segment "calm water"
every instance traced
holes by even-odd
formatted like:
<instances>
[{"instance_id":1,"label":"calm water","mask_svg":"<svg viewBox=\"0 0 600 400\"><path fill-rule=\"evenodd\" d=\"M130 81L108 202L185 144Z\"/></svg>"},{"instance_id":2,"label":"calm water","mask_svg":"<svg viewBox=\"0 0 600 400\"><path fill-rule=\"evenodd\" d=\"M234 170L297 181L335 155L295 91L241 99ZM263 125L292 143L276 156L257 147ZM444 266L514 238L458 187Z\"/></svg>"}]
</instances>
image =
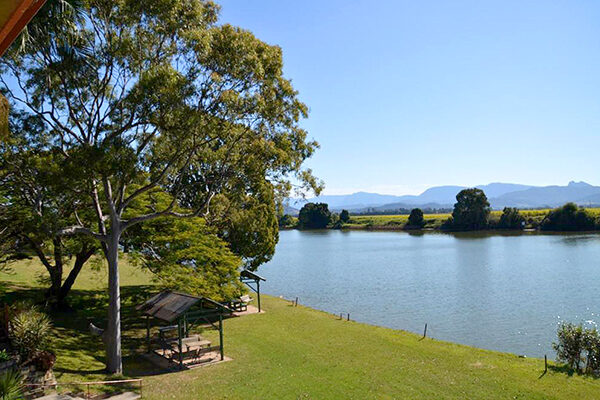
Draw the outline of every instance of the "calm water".
<instances>
[{"instance_id":1,"label":"calm water","mask_svg":"<svg viewBox=\"0 0 600 400\"><path fill-rule=\"evenodd\" d=\"M265 277L264 292L288 298L299 297L301 304L333 313L349 312L353 320L421 333L428 322L428 336L484 348L541 357L546 353L552 356L551 343L555 340L557 324L561 321L582 322L593 327L600 319L600 236L591 234L551 235L528 234L513 236L485 235L411 234L399 232L323 231L302 232L293 230L281 232L276 254L271 262L261 267L259 273Z\"/></svg>"}]
</instances>

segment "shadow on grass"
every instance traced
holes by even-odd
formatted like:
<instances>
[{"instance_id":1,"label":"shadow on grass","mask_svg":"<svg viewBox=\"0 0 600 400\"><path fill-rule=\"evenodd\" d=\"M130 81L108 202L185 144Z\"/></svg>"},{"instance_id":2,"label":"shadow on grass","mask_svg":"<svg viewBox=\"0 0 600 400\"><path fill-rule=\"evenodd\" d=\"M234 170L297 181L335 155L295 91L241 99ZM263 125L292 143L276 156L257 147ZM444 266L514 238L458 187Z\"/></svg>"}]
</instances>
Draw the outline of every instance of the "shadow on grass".
<instances>
[{"instance_id":1,"label":"shadow on grass","mask_svg":"<svg viewBox=\"0 0 600 400\"><path fill-rule=\"evenodd\" d=\"M597 380L600 376L600 375L596 374L585 374L575 370L566 364L562 364L558 365L549 365L547 369L552 371L552 372L565 374L571 377L575 375L583 376ZM545 374L542 374L541 378Z\"/></svg>"},{"instance_id":2,"label":"shadow on grass","mask_svg":"<svg viewBox=\"0 0 600 400\"><path fill-rule=\"evenodd\" d=\"M67 300L69 308L61 310L46 310L52 319L55 329L52 347L58 358L54 370L56 377L73 381L80 379L101 379L110 378L104 368L104 345L101 338L91 333L89 329L90 323L102 328L106 326L106 317L108 298L107 292L100 290L72 290ZM124 377L137 377L161 374L168 372L157 369L139 355L146 350L146 320L135 310L135 306L142 303L156 291L155 287L148 285L121 287L121 318ZM37 304L44 304L44 289L13 286L0 291L0 302L10 304L19 301L31 301Z\"/></svg>"}]
</instances>

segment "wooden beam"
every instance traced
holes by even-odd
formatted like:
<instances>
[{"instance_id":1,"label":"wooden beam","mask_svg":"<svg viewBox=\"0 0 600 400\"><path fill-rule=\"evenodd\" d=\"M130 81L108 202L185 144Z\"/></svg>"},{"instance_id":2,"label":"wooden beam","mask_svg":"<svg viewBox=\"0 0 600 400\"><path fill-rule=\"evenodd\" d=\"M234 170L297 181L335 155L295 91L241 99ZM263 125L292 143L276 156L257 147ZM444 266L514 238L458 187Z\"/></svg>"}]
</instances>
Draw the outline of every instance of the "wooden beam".
<instances>
[{"instance_id":1,"label":"wooden beam","mask_svg":"<svg viewBox=\"0 0 600 400\"><path fill-rule=\"evenodd\" d=\"M9 18L0 29L0 56L2 56L18 36L24 28L30 21L44 4L47 0L22 0Z\"/></svg>"}]
</instances>

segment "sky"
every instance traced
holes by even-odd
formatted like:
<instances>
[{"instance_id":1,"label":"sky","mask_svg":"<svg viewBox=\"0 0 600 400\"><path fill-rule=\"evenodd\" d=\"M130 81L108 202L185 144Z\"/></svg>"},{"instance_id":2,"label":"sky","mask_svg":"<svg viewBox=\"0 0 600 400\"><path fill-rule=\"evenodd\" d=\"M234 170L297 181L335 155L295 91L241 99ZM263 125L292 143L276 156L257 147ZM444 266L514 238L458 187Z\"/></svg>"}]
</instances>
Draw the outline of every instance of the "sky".
<instances>
[{"instance_id":1,"label":"sky","mask_svg":"<svg viewBox=\"0 0 600 400\"><path fill-rule=\"evenodd\" d=\"M600 185L600 1L488 1L307 0L297 1L271 0L216 0L222 6L221 21L250 30L262 41L282 47L285 73L310 109L309 118L301 124L322 147L305 164L326 183L324 194L342 194L364 191L392 194L418 194L428 187L440 185L458 185L471 186L493 182L506 182L538 185L567 184L571 179Z\"/></svg>"}]
</instances>

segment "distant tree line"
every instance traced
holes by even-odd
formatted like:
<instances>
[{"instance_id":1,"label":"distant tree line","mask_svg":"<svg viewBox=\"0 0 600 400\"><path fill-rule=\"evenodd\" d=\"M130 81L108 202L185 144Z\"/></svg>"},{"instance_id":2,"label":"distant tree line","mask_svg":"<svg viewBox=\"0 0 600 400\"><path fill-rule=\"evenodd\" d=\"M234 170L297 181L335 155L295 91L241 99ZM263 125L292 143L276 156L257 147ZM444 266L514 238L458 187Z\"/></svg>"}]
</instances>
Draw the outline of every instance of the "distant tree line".
<instances>
[{"instance_id":1,"label":"distant tree line","mask_svg":"<svg viewBox=\"0 0 600 400\"><path fill-rule=\"evenodd\" d=\"M544 231L590 231L600 229L600 224L597 218L587 210L572 203L568 203L551 211L540 221L526 218L517 207L505 207L499 219L491 218L491 207L486 195L481 189L475 188L461 190L456 196L456 201L450 217L439 226L441 230L450 231L507 230L522 230L527 227ZM342 210L340 214L332 213L326 203L306 203L300 211L297 222L289 215L280 216L279 224L280 228L317 229L334 228L342 228L351 221L350 213L346 210ZM426 228L427 224L424 214L432 214L430 209L415 208L407 212L409 216L407 221L401 228L408 230L417 230ZM394 221L387 225L401 225L402 223ZM382 215L376 212L372 215ZM367 215L360 213L354 215Z\"/></svg>"}]
</instances>

